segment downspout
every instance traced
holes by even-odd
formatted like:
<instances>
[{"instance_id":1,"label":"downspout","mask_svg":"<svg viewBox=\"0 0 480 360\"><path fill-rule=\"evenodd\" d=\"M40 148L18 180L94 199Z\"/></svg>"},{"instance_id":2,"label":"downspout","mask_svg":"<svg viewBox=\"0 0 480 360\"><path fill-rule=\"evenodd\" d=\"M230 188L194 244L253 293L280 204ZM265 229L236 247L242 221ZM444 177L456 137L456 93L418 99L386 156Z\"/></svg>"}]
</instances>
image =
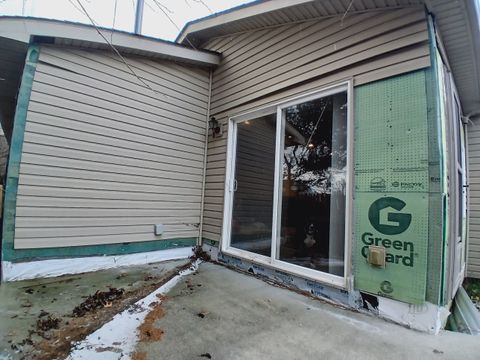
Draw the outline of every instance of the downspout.
<instances>
[{"instance_id":1,"label":"downspout","mask_svg":"<svg viewBox=\"0 0 480 360\"><path fill-rule=\"evenodd\" d=\"M209 136L209 127L210 111L211 97L212 87L213 69L210 69L209 74L209 84L208 95L207 108L206 121L205 138L204 153L203 176L202 183L201 200L200 211L199 236L198 235L197 245L200 246L202 245L202 237L203 231L204 213L205 191L206 179L207 157L208 146Z\"/></svg>"},{"instance_id":2,"label":"downspout","mask_svg":"<svg viewBox=\"0 0 480 360\"><path fill-rule=\"evenodd\" d=\"M144 5L144 0L137 0L135 16L134 33L137 35L141 35L142 27L143 23Z\"/></svg>"}]
</instances>

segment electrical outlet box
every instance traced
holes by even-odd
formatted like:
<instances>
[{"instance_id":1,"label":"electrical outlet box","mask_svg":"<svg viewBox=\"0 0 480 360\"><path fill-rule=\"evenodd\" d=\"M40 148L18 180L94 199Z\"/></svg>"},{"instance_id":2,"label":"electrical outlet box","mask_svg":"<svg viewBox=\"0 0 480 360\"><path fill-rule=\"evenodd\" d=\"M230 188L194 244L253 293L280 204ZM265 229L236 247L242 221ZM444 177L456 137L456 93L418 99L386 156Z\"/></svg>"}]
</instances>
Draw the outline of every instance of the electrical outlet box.
<instances>
[{"instance_id":1,"label":"electrical outlet box","mask_svg":"<svg viewBox=\"0 0 480 360\"><path fill-rule=\"evenodd\" d=\"M163 234L164 230L164 225L162 224L155 224L154 227L154 234L157 236L159 236Z\"/></svg>"},{"instance_id":2,"label":"electrical outlet box","mask_svg":"<svg viewBox=\"0 0 480 360\"><path fill-rule=\"evenodd\" d=\"M368 253L367 262L371 265L376 267L380 267L384 268L385 267L386 259L386 252L384 247L380 246L377 246L371 245L370 244Z\"/></svg>"}]
</instances>

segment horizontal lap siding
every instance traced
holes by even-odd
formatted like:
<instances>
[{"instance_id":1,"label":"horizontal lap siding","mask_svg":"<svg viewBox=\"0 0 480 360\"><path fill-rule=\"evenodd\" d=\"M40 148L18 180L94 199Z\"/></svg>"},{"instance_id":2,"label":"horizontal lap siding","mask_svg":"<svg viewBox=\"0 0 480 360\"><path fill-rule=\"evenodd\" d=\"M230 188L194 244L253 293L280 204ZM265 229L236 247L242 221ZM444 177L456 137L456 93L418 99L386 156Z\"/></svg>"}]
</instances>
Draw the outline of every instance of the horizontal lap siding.
<instances>
[{"instance_id":1,"label":"horizontal lap siding","mask_svg":"<svg viewBox=\"0 0 480 360\"><path fill-rule=\"evenodd\" d=\"M120 59L108 52L48 47L42 47L33 85L27 118L20 170L16 215L15 248L35 248L92 245L198 237L202 187L205 131L208 96L208 71L165 61L157 61L127 56L128 65L153 89L146 88L128 69ZM165 224L164 236L154 236L153 224Z\"/></svg>"},{"instance_id":2,"label":"horizontal lap siding","mask_svg":"<svg viewBox=\"0 0 480 360\"><path fill-rule=\"evenodd\" d=\"M222 62L213 74L211 114L224 123L231 116L309 92L339 81L353 78L355 86L423 68L430 66L427 26L423 8L407 8L398 10L368 12L345 17L342 24L339 17L280 26L210 40L205 47L222 53ZM203 237L213 240L220 240L223 211L223 197L226 157L227 134L220 139L210 138L207 159L205 208L209 216L205 217Z\"/></svg>"},{"instance_id":3,"label":"horizontal lap siding","mask_svg":"<svg viewBox=\"0 0 480 360\"><path fill-rule=\"evenodd\" d=\"M469 124L467 129L469 173L469 229L468 246L467 269L467 276L476 278L480 278L480 121L476 120L473 124Z\"/></svg>"},{"instance_id":4,"label":"horizontal lap siding","mask_svg":"<svg viewBox=\"0 0 480 360\"><path fill-rule=\"evenodd\" d=\"M244 124L238 127L236 166L235 167L237 186L234 203L235 225L237 235L246 235L255 227L257 231L270 227L272 222L274 161L275 155L275 134L276 130L275 123L272 123L265 118L257 118L248 124ZM205 211L212 225L221 225L215 211ZM207 183L205 188L218 189L216 183Z\"/></svg>"}]
</instances>

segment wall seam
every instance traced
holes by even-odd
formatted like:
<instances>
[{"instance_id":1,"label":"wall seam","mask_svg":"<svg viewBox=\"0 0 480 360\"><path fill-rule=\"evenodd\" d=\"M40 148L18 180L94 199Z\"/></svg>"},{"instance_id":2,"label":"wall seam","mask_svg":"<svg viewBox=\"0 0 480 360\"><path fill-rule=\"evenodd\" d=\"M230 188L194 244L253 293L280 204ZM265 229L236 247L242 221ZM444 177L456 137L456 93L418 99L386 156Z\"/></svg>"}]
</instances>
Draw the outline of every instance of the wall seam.
<instances>
[{"instance_id":1,"label":"wall seam","mask_svg":"<svg viewBox=\"0 0 480 360\"><path fill-rule=\"evenodd\" d=\"M209 137L209 129L210 111L212 90L213 70L214 69L210 69L209 74L209 86L208 93L207 110L206 119L205 142L204 153L203 174L202 178L201 201L200 212L199 234L197 243L198 247L202 245L203 227L204 212L205 198L206 177L207 163L207 157Z\"/></svg>"}]
</instances>

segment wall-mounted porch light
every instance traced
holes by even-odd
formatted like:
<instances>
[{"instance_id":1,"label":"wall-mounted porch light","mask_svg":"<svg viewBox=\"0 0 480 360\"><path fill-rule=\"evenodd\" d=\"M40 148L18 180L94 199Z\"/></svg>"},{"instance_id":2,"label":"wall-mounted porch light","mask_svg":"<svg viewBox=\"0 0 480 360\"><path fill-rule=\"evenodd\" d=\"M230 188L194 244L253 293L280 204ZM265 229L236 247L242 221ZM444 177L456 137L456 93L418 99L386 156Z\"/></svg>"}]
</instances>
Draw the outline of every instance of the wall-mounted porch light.
<instances>
[{"instance_id":1,"label":"wall-mounted porch light","mask_svg":"<svg viewBox=\"0 0 480 360\"><path fill-rule=\"evenodd\" d=\"M221 128L218 121L217 121L215 117L211 116L209 122L209 129L212 133L212 135L215 139L215 136L221 134Z\"/></svg>"}]
</instances>

